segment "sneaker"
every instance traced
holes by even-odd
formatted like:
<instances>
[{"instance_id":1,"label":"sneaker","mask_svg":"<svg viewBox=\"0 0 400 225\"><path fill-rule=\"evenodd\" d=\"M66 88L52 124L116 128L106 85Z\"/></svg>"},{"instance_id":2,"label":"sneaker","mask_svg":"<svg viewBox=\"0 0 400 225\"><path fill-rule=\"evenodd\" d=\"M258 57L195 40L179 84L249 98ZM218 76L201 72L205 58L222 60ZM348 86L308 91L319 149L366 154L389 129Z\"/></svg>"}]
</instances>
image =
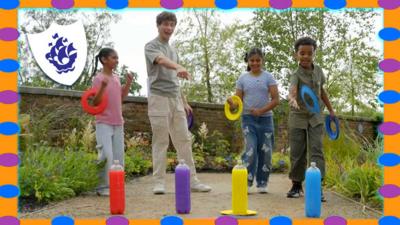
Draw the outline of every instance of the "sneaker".
<instances>
[{"instance_id":1,"label":"sneaker","mask_svg":"<svg viewBox=\"0 0 400 225\"><path fill-rule=\"evenodd\" d=\"M258 193L263 194L264 194L268 193L268 191L267 187L258 187L257 189Z\"/></svg>"},{"instance_id":2,"label":"sneaker","mask_svg":"<svg viewBox=\"0 0 400 225\"><path fill-rule=\"evenodd\" d=\"M110 196L109 188L104 188L102 189L98 189L96 192L98 196Z\"/></svg>"},{"instance_id":3,"label":"sneaker","mask_svg":"<svg viewBox=\"0 0 400 225\"><path fill-rule=\"evenodd\" d=\"M211 191L212 188L209 186L204 184L198 183L194 183L196 184L192 184L191 187L191 191L196 192L207 192Z\"/></svg>"},{"instance_id":4,"label":"sneaker","mask_svg":"<svg viewBox=\"0 0 400 225\"><path fill-rule=\"evenodd\" d=\"M156 184L153 189L153 193L156 194L165 194L165 189L164 184L158 183L160 184Z\"/></svg>"},{"instance_id":5,"label":"sneaker","mask_svg":"<svg viewBox=\"0 0 400 225\"><path fill-rule=\"evenodd\" d=\"M303 192L301 184L295 183L293 183L292 187L287 194L287 198L298 198L300 197L302 192Z\"/></svg>"}]
</instances>

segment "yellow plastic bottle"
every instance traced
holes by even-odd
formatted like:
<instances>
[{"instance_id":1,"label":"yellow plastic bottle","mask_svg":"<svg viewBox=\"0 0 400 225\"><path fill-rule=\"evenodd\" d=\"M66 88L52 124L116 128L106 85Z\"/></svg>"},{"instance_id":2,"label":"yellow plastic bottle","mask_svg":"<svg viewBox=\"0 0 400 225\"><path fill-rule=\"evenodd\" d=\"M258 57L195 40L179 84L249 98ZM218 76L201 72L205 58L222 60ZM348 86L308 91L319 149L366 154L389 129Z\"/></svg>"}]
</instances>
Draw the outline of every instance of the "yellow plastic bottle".
<instances>
[{"instance_id":1,"label":"yellow plastic bottle","mask_svg":"<svg viewBox=\"0 0 400 225\"><path fill-rule=\"evenodd\" d=\"M232 173L232 210L234 215L246 215L247 213L248 204L248 200L247 187L248 189L247 180L247 168L243 165L241 160L239 160L237 165L233 168Z\"/></svg>"}]
</instances>

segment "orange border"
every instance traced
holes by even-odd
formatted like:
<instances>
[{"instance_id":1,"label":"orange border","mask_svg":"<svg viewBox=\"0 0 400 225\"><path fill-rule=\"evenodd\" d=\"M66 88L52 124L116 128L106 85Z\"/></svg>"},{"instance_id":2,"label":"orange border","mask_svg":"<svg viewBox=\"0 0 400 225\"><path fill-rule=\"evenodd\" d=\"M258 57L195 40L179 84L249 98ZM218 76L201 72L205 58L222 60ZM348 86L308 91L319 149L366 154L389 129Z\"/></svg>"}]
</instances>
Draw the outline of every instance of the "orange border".
<instances>
[{"instance_id":1,"label":"orange border","mask_svg":"<svg viewBox=\"0 0 400 225\"><path fill-rule=\"evenodd\" d=\"M10 121L11 122L17 122L18 112L18 104L0 104L0 122ZM17 135L9 136L0 135L0 154L7 153L18 154L17 143ZM1 19L0 22L0 28L9 27L17 29L18 9L10 10L0 10ZM7 216L18 216L17 207L17 198L6 199L0 197L0 217ZM9 184L17 185L17 167L0 167L0 185ZM0 60L7 58L17 59L17 41L6 42L0 40ZM0 72L0 91L7 90L17 90L17 73L6 73ZM399 212L400 204L400 197L384 200L384 215L389 216L400 216ZM384 10L384 27L394 27L400 30L400 25L398 21L398 16L400 13L400 8L393 10ZM400 89L400 71L390 73L385 73L384 80L384 89L393 90ZM384 42L384 58L396 58L400 61L400 41ZM394 184L400 186L399 166L384 168L384 184ZM397 115L400 110L400 104L384 105L384 113L385 121L392 121L400 123L400 117ZM52 8L51 0L20 0L20 8ZM347 8L379 8L378 0L347 0ZM292 8L324 8L323 0L293 0ZM106 8L105 0L75 0L75 8ZM160 8L160 0L130 0L129 7L134 8ZM385 151L400 154L400 149L397 145L400 134L386 137L384 141ZM238 8L245 8L269 7L269 1L265 0L238 0ZM195 8L205 7L214 8L214 0L184 0L184 7ZM29 219L20 220L20 225L51 225L51 219L41 219L37 220ZM186 225L214 225L214 219L189 219L184 221ZM75 225L104 225L107 218L102 219L91 220L79 219L75 220ZM356 220L351 219L347 220L347 225L374 225L378 224L378 220ZM254 225L269 224L268 217L264 219L248 220L240 220L239 225ZM308 219L293 220L293 225L299 225L303 224L312 225L323 224L323 219L318 219L314 220ZM129 224L154 225L159 225L159 219L149 220L137 220L131 219Z\"/></svg>"}]
</instances>

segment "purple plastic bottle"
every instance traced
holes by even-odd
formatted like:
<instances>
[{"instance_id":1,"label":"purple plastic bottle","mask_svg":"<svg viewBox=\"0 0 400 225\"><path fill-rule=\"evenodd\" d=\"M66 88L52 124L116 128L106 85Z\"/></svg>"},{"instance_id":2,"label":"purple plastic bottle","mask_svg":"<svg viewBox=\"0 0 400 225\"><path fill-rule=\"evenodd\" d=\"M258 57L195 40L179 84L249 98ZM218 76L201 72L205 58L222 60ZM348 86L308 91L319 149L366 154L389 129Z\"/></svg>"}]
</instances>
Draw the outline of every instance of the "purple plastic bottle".
<instances>
[{"instance_id":1,"label":"purple plastic bottle","mask_svg":"<svg viewBox=\"0 0 400 225\"><path fill-rule=\"evenodd\" d=\"M179 163L175 169L175 192L176 208L176 212L179 214L186 214L190 213L191 208L190 191L190 171L189 167L185 164L183 159L182 158L179 162Z\"/></svg>"}]
</instances>

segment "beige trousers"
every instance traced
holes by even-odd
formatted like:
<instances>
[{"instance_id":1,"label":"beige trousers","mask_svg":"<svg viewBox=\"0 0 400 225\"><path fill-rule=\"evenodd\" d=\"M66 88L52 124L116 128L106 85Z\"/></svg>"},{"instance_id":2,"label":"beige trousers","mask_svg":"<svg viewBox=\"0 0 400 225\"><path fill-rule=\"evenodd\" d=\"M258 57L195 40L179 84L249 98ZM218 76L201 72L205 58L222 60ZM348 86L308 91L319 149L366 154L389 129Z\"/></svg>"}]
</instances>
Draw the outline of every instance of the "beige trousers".
<instances>
[{"instance_id":1,"label":"beige trousers","mask_svg":"<svg viewBox=\"0 0 400 225\"><path fill-rule=\"evenodd\" d=\"M156 183L165 183L165 179L167 159L167 149L169 145L169 137L171 137L172 142L177 152L177 159L183 159L189 167L191 171L191 182L194 183L198 182L192 154L192 144L191 135L188 129L186 115L181 97L166 97L152 94L148 98L148 114L152 129L152 149L153 171L153 176Z\"/></svg>"}]
</instances>

